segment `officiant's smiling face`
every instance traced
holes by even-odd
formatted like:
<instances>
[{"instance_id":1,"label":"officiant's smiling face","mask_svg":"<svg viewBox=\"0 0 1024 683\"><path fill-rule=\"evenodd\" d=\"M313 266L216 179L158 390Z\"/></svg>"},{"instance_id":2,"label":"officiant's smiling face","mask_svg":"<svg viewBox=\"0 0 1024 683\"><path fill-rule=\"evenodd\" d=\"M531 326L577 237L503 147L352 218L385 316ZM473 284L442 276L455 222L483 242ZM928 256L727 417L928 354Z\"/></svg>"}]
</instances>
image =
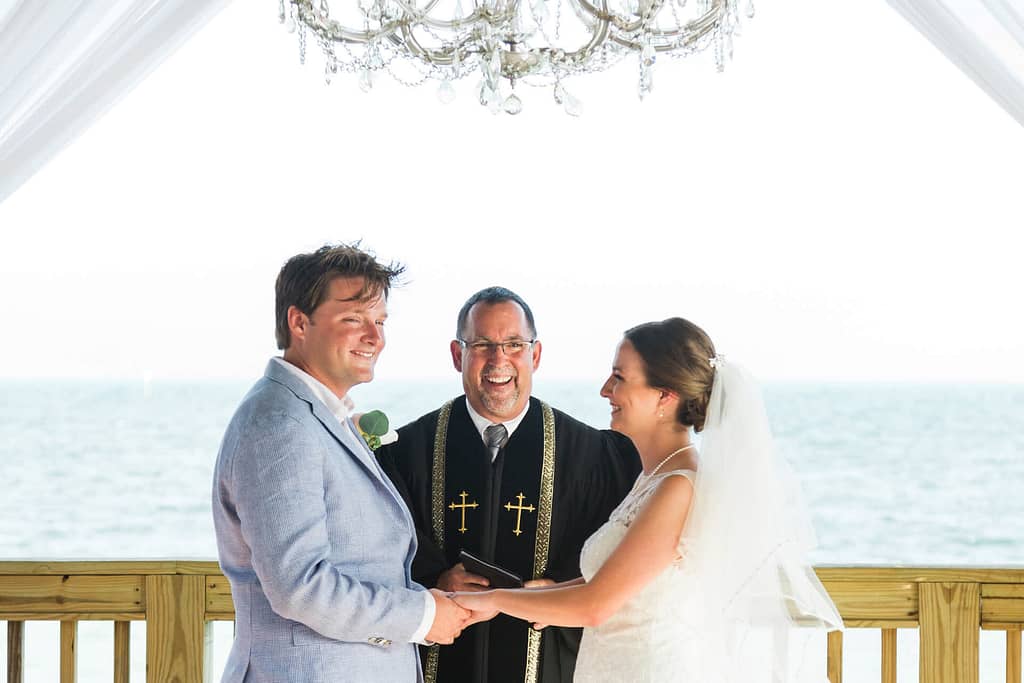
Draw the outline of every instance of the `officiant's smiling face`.
<instances>
[{"instance_id":1,"label":"officiant's smiling face","mask_svg":"<svg viewBox=\"0 0 1024 683\"><path fill-rule=\"evenodd\" d=\"M455 369L462 373L464 390L471 405L480 415L494 422L500 422L516 417L525 407L532 392L532 373L538 368L541 355L540 341L522 345L518 353L508 346L500 348L493 344L501 342L530 342L534 335L523 309L514 301L503 301L498 303L476 303L470 310L461 333L463 344L458 340L452 341L451 350Z\"/></svg>"}]
</instances>

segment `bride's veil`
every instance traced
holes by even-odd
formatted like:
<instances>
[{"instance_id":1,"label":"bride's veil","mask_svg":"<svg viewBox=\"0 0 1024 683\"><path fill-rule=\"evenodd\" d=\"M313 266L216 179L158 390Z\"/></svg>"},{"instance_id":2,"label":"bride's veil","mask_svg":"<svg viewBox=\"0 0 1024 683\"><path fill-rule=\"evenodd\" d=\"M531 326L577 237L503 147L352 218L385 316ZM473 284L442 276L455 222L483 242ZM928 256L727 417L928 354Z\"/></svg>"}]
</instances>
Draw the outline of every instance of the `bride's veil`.
<instances>
[{"instance_id":1,"label":"bride's veil","mask_svg":"<svg viewBox=\"0 0 1024 683\"><path fill-rule=\"evenodd\" d=\"M776 453L760 390L751 376L738 365L716 358L714 379L701 442L701 458L695 482L694 502L684 532L687 572L701 595L700 629L705 633L706 668L703 680L741 683L825 680L825 666L808 666L807 646L820 632L842 628L842 619L809 563L808 554L815 544L813 528L801 498L798 481L786 462Z\"/></svg>"}]
</instances>

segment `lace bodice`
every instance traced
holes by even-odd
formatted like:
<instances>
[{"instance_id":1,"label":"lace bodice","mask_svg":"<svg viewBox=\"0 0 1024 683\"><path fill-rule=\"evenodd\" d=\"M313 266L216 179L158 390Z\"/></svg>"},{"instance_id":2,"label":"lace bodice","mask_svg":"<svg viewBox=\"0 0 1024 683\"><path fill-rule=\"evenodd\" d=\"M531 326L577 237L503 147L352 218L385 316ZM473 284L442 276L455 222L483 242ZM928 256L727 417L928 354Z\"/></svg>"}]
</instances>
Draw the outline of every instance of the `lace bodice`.
<instances>
[{"instance_id":1,"label":"lace bodice","mask_svg":"<svg viewBox=\"0 0 1024 683\"><path fill-rule=\"evenodd\" d=\"M685 542L680 538L679 558L624 605L601 626L585 629L577 661L575 679L577 683L615 682L680 683L699 680L693 670L697 658L686 644L696 642L694 636L698 625L688 621L687 614L699 614L694 602L698 597L691 584L686 581ZM634 488L612 513L608 521L589 538L582 549L581 567L584 578L590 581L626 535L629 527L660 482L671 476L684 476L693 481L694 471L676 470L657 474L653 477L640 476Z\"/></svg>"}]
</instances>

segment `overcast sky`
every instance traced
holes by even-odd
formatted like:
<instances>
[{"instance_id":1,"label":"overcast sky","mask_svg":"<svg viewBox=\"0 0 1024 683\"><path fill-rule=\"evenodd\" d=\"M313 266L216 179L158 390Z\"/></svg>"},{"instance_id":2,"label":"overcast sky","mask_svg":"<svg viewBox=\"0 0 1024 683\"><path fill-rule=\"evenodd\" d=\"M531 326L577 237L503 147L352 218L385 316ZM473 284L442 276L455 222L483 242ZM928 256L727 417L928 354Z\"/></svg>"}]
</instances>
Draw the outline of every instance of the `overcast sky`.
<instances>
[{"instance_id":1,"label":"overcast sky","mask_svg":"<svg viewBox=\"0 0 1024 683\"><path fill-rule=\"evenodd\" d=\"M408 264L408 284L393 295L388 348L378 369L384 379L450 376L447 346L461 301L483 285L504 284L531 301L545 347L541 371L549 378L603 378L621 330L642 321L681 314L706 328L721 350L770 380L1024 381L1024 316L1020 314L1022 128L880 0L760 2L724 74L717 74L710 55L685 63L658 60L653 95L637 101L635 64L566 83L587 109L579 120L565 116L546 90L528 90L520 117L492 116L473 100L474 79L459 84L457 101L442 106L432 85L412 90L384 80L368 95L351 78L324 87L319 66L299 67L296 40L276 23L276 3L235 2L84 135L0 207L0 314L5 322L0 377L255 377L273 352L273 278L286 257L330 241L360 239L380 256Z\"/></svg>"}]
</instances>

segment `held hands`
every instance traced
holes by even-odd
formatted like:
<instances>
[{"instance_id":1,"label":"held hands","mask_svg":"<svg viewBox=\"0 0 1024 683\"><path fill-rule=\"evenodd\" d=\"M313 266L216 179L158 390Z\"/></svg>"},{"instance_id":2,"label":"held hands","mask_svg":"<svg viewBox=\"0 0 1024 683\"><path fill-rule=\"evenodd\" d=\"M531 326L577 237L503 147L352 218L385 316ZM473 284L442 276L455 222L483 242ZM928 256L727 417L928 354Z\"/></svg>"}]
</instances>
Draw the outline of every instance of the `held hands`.
<instances>
[{"instance_id":1,"label":"held hands","mask_svg":"<svg viewBox=\"0 0 1024 683\"><path fill-rule=\"evenodd\" d=\"M451 644L461 633L463 629L470 623L475 623L470 620L472 616L471 612L456 603L449 594L435 588L430 590L435 600L436 609L434 620L426 636L427 641L442 644Z\"/></svg>"},{"instance_id":2,"label":"held hands","mask_svg":"<svg viewBox=\"0 0 1024 683\"><path fill-rule=\"evenodd\" d=\"M489 586L489 582L486 578L466 571L462 563L458 563L441 574L437 580L437 588L447 592L458 592L481 591L486 590Z\"/></svg>"},{"instance_id":3,"label":"held hands","mask_svg":"<svg viewBox=\"0 0 1024 683\"><path fill-rule=\"evenodd\" d=\"M431 589L437 607L434 622L426 637L429 641L444 644L452 644L465 627L492 618L497 613L481 613L469 610L452 599L456 592L464 594L487 590L490 582L485 578L466 571L463 565L459 563L442 573L438 578L436 588Z\"/></svg>"},{"instance_id":4,"label":"held hands","mask_svg":"<svg viewBox=\"0 0 1024 683\"><path fill-rule=\"evenodd\" d=\"M489 581L485 578L467 571L460 562L438 577L437 588L431 589L437 603L437 613L433 626L427 636L429 641L450 645L465 627L491 619L499 613L497 605L497 591L488 591ZM446 612L452 607L457 610L454 630L443 629L442 604ZM543 589L556 584L553 580L544 578L524 582L524 589ZM546 625L535 623L532 628L542 630Z\"/></svg>"},{"instance_id":5,"label":"held hands","mask_svg":"<svg viewBox=\"0 0 1024 683\"><path fill-rule=\"evenodd\" d=\"M491 619L498 614L499 611L495 605L495 591L479 592L479 588L477 591L454 593L453 598L456 603L471 612L471 616L467 624L470 625Z\"/></svg>"}]
</instances>

